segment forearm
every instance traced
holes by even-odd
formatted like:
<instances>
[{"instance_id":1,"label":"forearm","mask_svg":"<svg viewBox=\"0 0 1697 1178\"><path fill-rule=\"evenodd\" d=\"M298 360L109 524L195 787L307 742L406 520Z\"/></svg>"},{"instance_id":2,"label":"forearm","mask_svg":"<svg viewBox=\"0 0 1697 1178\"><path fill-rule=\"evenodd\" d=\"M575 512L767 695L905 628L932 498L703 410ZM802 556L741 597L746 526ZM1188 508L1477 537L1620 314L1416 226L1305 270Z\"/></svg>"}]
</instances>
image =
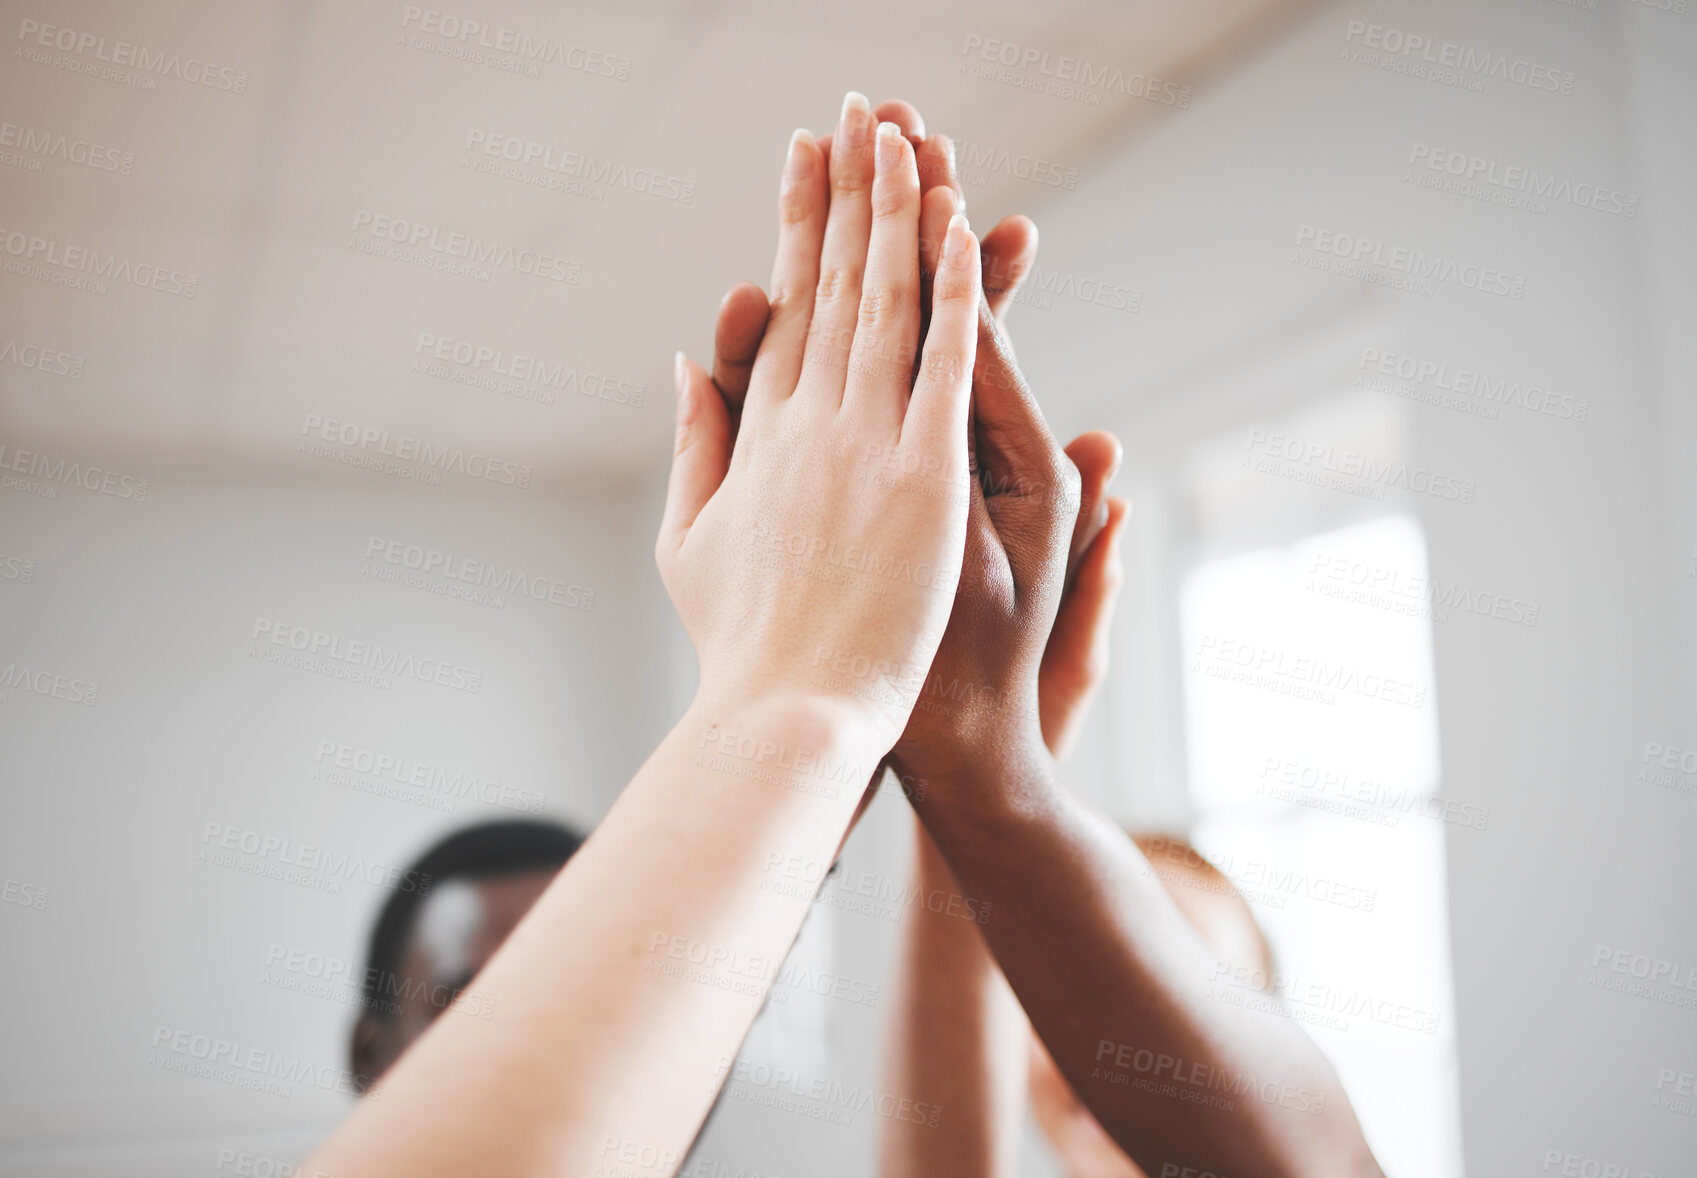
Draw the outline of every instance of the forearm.
<instances>
[{"instance_id":1,"label":"forearm","mask_svg":"<svg viewBox=\"0 0 1697 1178\"><path fill-rule=\"evenodd\" d=\"M808 903L760 889L761 870L775 852L827 862L841 839L869 770L884 750L807 705L779 704L715 713L698 701L633 779L608 815L470 987L493 1018L444 1017L407 1054L313 1160L325 1172L411 1176L586 1174L613 1163L642 1176L671 1174L681 1161L805 917Z\"/></svg>"},{"instance_id":2,"label":"forearm","mask_svg":"<svg viewBox=\"0 0 1697 1178\"><path fill-rule=\"evenodd\" d=\"M1006 755L1008 761L948 780L931 775L932 791L914 803L956 877L970 893L991 902L994 916L984 930L1003 971L1067 1080L1107 1131L1150 1174L1172 1163L1248 1178L1256 1175L1354 1178L1379 1174L1335 1074L1311 1040L1292 1022L1212 1001L1206 997L1216 958L1176 909L1131 839L1058 786L1048 757Z\"/></svg>"},{"instance_id":3,"label":"forearm","mask_svg":"<svg viewBox=\"0 0 1697 1178\"><path fill-rule=\"evenodd\" d=\"M942 1111L937 1126L892 1119L883 1128L880 1153L882 1178L1007 1178L1012 1175L1023 1117L1028 1031L1025 1017L983 940L980 920L993 918L993 912L962 892L922 825L916 823L912 885L917 899L905 919L884 1067L884 1089Z\"/></svg>"}]
</instances>

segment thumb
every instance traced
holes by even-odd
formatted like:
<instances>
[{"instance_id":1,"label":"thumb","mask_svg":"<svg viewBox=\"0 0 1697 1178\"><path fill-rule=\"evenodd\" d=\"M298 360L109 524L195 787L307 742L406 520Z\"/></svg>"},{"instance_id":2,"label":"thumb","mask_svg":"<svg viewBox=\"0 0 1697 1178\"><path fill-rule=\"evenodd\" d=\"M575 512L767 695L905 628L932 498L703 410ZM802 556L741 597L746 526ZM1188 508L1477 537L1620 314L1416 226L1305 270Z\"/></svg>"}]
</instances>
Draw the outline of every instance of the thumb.
<instances>
[{"instance_id":1,"label":"thumb","mask_svg":"<svg viewBox=\"0 0 1697 1178\"><path fill-rule=\"evenodd\" d=\"M729 414L723 399L705 370L679 351L675 356L674 373L677 395L677 418L672 465L657 550L661 554L680 548L693 522L721 484L728 469L730 454Z\"/></svg>"},{"instance_id":2,"label":"thumb","mask_svg":"<svg viewBox=\"0 0 1697 1178\"><path fill-rule=\"evenodd\" d=\"M981 305L973 384L974 423L979 480L984 489L987 504L1021 591L1041 586L1057 594L1066 574L1066 554L1078 514L1081 482L1079 471L1055 440L1030 389L1012 357L1004 334L986 306Z\"/></svg>"},{"instance_id":3,"label":"thumb","mask_svg":"<svg viewBox=\"0 0 1697 1178\"><path fill-rule=\"evenodd\" d=\"M1120 550L1120 536L1129 506L1123 499L1107 498L1107 521L1084 553L1072 582L1061 602L1041 664L1039 686L1040 719L1045 742L1057 758L1065 754L1081 726L1089 702L1105 676L1109 657L1109 636L1113 610L1123 578Z\"/></svg>"}]
</instances>

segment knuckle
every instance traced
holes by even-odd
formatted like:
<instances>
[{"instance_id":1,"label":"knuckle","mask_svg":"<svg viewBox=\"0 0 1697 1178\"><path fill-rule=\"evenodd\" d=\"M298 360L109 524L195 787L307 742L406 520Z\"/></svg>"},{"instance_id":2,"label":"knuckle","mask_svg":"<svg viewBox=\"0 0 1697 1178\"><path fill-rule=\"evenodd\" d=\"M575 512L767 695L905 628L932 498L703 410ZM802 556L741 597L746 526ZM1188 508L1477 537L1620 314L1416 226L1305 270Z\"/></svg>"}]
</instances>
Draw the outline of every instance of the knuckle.
<instances>
[{"instance_id":1,"label":"knuckle","mask_svg":"<svg viewBox=\"0 0 1697 1178\"><path fill-rule=\"evenodd\" d=\"M833 302L851 295L858 295L861 283L861 272L858 267L843 265L832 265L821 268L816 293L817 301L822 304Z\"/></svg>"},{"instance_id":2,"label":"knuckle","mask_svg":"<svg viewBox=\"0 0 1697 1178\"><path fill-rule=\"evenodd\" d=\"M1052 481L1064 500L1075 508L1081 496L1082 478L1077 466L1057 447L1051 447Z\"/></svg>"},{"instance_id":3,"label":"knuckle","mask_svg":"<svg viewBox=\"0 0 1697 1178\"><path fill-rule=\"evenodd\" d=\"M944 386L951 386L971 377L970 362L964 349L946 345L934 344L925 350L922 360L923 376L932 382Z\"/></svg>"},{"instance_id":4,"label":"knuckle","mask_svg":"<svg viewBox=\"0 0 1697 1178\"><path fill-rule=\"evenodd\" d=\"M962 303L976 300L977 286L974 273L968 269L951 266L939 266L935 276L933 290L935 303Z\"/></svg>"},{"instance_id":5,"label":"knuckle","mask_svg":"<svg viewBox=\"0 0 1697 1178\"><path fill-rule=\"evenodd\" d=\"M806 311L810 308L813 296L811 291L803 292L795 283L785 282L774 285L768 300L769 320L774 320Z\"/></svg>"},{"instance_id":6,"label":"knuckle","mask_svg":"<svg viewBox=\"0 0 1697 1178\"><path fill-rule=\"evenodd\" d=\"M864 196L872 187L872 176L869 169L858 166L847 166L840 169L834 169L831 178L831 184L834 195L840 197Z\"/></svg>"},{"instance_id":7,"label":"knuckle","mask_svg":"<svg viewBox=\"0 0 1697 1178\"><path fill-rule=\"evenodd\" d=\"M859 308L859 319L862 324L875 327L888 325L900 320L914 302L914 293L905 283L869 285L862 290Z\"/></svg>"},{"instance_id":8,"label":"knuckle","mask_svg":"<svg viewBox=\"0 0 1697 1178\"><path fill-rule=\"evenodd\" d=\"M804 192L798 190L784 194L779 204L779 212L780 224L783 229L793 229L807 223L815 218L819 211L817 203L813 198Z\"/></svg>"}]
</instances>

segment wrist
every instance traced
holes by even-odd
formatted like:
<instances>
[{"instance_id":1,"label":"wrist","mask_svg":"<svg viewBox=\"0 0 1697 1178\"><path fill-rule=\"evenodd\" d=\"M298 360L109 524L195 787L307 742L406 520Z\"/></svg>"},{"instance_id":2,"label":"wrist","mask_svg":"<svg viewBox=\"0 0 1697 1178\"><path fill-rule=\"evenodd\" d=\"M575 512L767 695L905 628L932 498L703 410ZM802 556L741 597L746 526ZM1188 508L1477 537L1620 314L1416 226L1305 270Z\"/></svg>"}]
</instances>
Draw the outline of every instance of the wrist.
<instances>
[{"instance_id":1,"label":"wrist","mask_svg":"<svg viewBox=\"0 0 1697 1178\"><path fill-rule=\"evenodd\" d=\"M837 701L804 693L776 692L753 698L733 698L701 690L674 729L674 738L684 744L695 764L733 777L784 787L789 796L858 802L866 783L893 741L885 726L862 711Z\"/></svg>"},{"instance_id":2,"label":"wrist","mask_svg":"<svg viewBox=\"0 0 1697 1178\"><path fill-rule=\"evenodd\" d=\"M945 751L897 746L890 759L917 813L929 823L931 814L942 811L963 813L985 817L1038 804L1057 784L1054 759L1043 742L1040 730L1034 725L1011 725L970 744L954 746Z\"/></svg>"}]
</instances>

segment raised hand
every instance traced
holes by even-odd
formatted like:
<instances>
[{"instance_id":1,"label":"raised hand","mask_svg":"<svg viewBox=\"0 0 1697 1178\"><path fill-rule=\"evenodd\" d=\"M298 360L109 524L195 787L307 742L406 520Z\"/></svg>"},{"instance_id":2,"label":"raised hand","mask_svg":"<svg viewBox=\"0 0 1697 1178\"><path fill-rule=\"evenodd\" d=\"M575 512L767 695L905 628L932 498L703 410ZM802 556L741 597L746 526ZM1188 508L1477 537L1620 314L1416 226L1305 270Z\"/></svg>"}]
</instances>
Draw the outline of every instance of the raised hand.
<instances>
[{"instance_id":1,"label":"raised hand","mask_svg":"<svg viewBox=\"0 0 1697 1178\"><path fill-rule=\"evenodd\" d=\"M913 149L893 126L877 133L864 98L849 96L830 162L805 131L792 140L781 187L779 248L770 310L732 437L733 411L700 368L679 360L677 444L656 559L701 660L701 686L690 709L637 773L603 821L476 978L476 991L498 1017L438 1019L307 1165L313 1173L405 1173L422 1178L488 1172L510 1175L588 1174L629 1156L653 1174L674 1172L690 1146L775 976L804 918L807 902L751 886L774 851L817 861L839 846L860 791L807 788L808 767L833 762L863 775L896 741L947 619L960 569L968 507L968 398L980 291L978 246L961 218L949 225L932 292L931 326L920 353L919 180ZM741 968L708 980L675 966L700 951L708 974L727 959Z\"/></svg>"},{"instance_id":2,"label":"raised hand","mask_svg":"<svg viewBox=\"0 0 1697 1178\"><path fill-rule=\"evenodd\" d=\"M780 239L767 318L732 435L732 406L695 366L681 360L677 444L665 515L656 549L662 576L701 658L703 695L727 700L776 693L829 698L868 719L893 742L943 630L958 576L967 512L967 405L980 295L978 246L961 217L946 228L931 295L931 323L920 352L919 181L913 148L893 123L875 127L864 97L849 95L828 161L806 131L793 137L780 196ZM870 677L831 670L846 659L850 668L871 667Z\"/></svg>"}]
</instances>

